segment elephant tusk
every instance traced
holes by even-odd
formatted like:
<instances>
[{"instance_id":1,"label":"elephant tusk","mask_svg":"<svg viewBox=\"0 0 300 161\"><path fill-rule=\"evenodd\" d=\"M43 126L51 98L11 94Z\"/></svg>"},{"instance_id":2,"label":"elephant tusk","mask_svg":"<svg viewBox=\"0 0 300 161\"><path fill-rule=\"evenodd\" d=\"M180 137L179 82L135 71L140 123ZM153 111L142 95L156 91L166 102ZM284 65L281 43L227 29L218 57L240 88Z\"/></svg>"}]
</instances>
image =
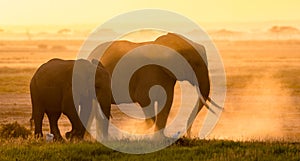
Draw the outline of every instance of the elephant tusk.
<instances>
[{"instance_id":1,"label":"elephant tusk","mask_svg":"<svg viewBox=\"0 0 300 161\"><path fill-rule=\"evenodd\" d=\"M223 107L219 105L215 102L214 102L209 96L207 100L210 102L212 102L210 103L220 109L225 109Z\"/></svg>"},{"instance_id":2,"label":"elephant tusk","mask_svg":"<svg viewBox=\"0 0 300 161\"><path fill-rule=\"evenodd\" d=\"M216 115L215 110L214 112L211 108L207 107L207 109L211 112Z\"/></svg>"},{"instance_id":3,"label":"elephant tusk","mask_svg":"<svg viewBox=\"0 0 300 161\"><path fill-rule=\"evenodd\" d=\"M200 95L200 100L203 105L207 107L206 108L214 114L216 114L209 106L206 102L201 94Z\"/></svg>"}]
</instances>

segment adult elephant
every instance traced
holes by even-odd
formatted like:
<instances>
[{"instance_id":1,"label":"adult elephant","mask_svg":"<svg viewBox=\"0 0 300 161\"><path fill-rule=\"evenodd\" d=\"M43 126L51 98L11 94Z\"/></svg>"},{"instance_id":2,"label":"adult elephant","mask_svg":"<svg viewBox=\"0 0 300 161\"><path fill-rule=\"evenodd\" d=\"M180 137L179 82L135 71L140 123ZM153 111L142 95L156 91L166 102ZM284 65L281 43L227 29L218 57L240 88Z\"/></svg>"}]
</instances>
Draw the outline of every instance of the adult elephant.
<instances>
[{"instance_id":1,"label":"adult elephant","mask_svg":"<svg viewBox=\"0 0 300 161\"><path fill-rule=\"evenodd\" d=\"M47 115L49 120L51 133L54 134L54 139L58 140L62 139L57 122L62 113L66 115L72 124L72 130L66 133L66 138L83 138L85 131L85 126L88 122L92 106L92 99L96 97L105 116L109 119L110 115L111 99L110 74L100 65L93 64L87 60L80 59L78 60L71 60L51 59L40 67L33 76L33 77L30 83L30 87L32 106L32 116L31 121L34 121L35 129L35 136L43 136L42 131L42 122L45 112ZM103 130L103 137L107 137L108 129L108 121ZM82 111L84 111L82 116L78 117L78 111L80 105ZM93 96L92 90L96 90L96 96Z\"/></svg>"},{"instance_id":2,"label":"adult elephant","mask_svg":"<svg viewBox=\"0 0 300 161\"><path fill-rule=\"evenodd\" d=\"M189 82L193 85L199 84L200 93L199 100L199 107L193 110L195 113L191 115L187 123L190 127L196 116L203 106L204 105L208 107L205 101L209 100L210 84L209 74L207 64L207 59L205 49L202 45L193 42L183 37L183 36L171 33L159 37L154 41L137 43L126 41L120 41L108 42L100 45L90 54L89 59L98 58L101 56L100 60L105 68L112 74L113 74L115 68L121 59L127 56L132 50L149 45L155 45L167 47L180 54L188 63L194 72L197 80ZM155 85L159 85L164 88L166 96L167 96L165 102L161 111L157 114L156 118L152 116L151 120L155 121L155 130L163 129L166 125L172 103L173 102L174 88L176 81L181 81L185 80L184 77L180 78L177 77L169 70L159 65L149 64L142 67L133 73L129 85L129 93L133 102L137 102L144 108L150 105L154 107L150 97L149 96L149 89ZM161 61L174 64L180 67L180 63L175 61L169 56L163 57L164 53L157 53L162 56L157 58ZM146 58L152 53L146 48L137 51ZM132 103L127 99L121 99L117 103ZM133 64L137 63L135 58L127 64ZM112 99L112 103L116 105L116 101ZM188 136L190 133L191 128L188 129ZM153 52L159 52L159 50L153 50ZM184 73L188 75L192 73ZM122 83L121 79L118 83Z\"/></svg>"}]
</instances>

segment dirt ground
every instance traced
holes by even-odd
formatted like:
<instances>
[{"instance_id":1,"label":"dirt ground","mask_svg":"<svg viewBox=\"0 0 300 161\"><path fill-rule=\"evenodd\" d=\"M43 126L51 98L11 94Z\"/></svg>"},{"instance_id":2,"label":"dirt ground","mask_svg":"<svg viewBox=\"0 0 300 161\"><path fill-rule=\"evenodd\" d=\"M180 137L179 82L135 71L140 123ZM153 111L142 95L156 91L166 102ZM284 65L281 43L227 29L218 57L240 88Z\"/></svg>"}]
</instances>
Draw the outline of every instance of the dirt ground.
<instances>
[{"instance_id":1,"label":"dirt ground","mask_svg":"<svg viewBox=\"0 0 300 161\"><path fill-rule=\"evenodd\" d=\"M273 139L300 140L300 41L285 40L287 41L216 41L216 45L220 53L224 63L227 81L227 92L224 110L218 124L212 132L209 138L223 138L240 140L245 139ZM8 123L16 121L24 125L29 128L29 120L31 116L31 104L29 90L29 82L35 70L44 62L55 57L66 59L75 59L78 52L83 41L75 40L38 40L34 41L0 41L0 124ZM113 123L125 129L138 129L139 125L144 126L142 122L138 122L119 114L117 108L113 106ZM62 134L71 129L69 122L64 115L59 122ZM201 116L200 114L193 127L193 135L196 137L201 125ZM49 132L48 121L45 117L43 127L44 133ZM175 98L178 98L180 93L177 91Z\"/></svg>"}]
</instances>

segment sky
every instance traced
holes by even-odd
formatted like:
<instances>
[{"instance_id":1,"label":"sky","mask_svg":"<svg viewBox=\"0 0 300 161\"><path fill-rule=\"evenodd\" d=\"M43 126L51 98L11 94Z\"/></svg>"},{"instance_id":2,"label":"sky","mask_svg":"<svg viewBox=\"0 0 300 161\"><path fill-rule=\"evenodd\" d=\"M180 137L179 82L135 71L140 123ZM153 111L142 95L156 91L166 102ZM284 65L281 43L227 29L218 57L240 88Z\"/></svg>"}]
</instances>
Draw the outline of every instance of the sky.
<instances>
[{"instance_id":1,"label":"sky","mask_svg":"<svg viewBox=\"0 0 300 161\"><path fill-rule=\"evenodd\" d=\"M198 22L246 22L283 20L287 21L291 20L295 21L300 20L300 12L299 14L300 1L298 0L224 0L182 0L178 1L174 0L154 0L150 1L134 0L108 0L106 1L98 0L26 0L0 0L0 25L51 25L74 24L81 24L102 23L111 18L117 15L134 10L140 9L151 8L166 9L186 16Z\"/></svg>"}]
</instances>

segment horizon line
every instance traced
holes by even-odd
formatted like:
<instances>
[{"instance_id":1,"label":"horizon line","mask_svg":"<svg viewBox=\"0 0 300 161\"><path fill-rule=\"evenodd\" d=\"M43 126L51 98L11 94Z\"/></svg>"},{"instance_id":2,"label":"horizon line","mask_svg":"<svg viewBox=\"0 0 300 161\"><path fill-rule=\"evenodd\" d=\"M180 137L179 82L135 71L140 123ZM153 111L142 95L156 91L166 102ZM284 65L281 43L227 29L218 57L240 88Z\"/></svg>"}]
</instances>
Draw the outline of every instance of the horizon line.
<instances>
[{"instance_id":1,"label":"horizon line","mask_svg":"<svg viewBox=\"0 0 300 161\"><path fill-rule=\"evenodd\" d=\"M229 23L233 23L237 24L238 23L246 24L253 23L268 23L285 22L296 22L300 24L300 19L286 20L279 20L273 19L275 20L238 20L240 21L233 20L215 21L204 21L198 20L194 22L198 23L207 24ZM2 26L53 26L57 25L61 26L76 25L98 25L105 22L105 21L102 22L81 22L83 23L78 22L62 23L52 23L54 22L48 23L23 23L17 24L19 23L10 23L4 24L6 23L0 24L0 28Z\"/></svg>"}]
</instances>

